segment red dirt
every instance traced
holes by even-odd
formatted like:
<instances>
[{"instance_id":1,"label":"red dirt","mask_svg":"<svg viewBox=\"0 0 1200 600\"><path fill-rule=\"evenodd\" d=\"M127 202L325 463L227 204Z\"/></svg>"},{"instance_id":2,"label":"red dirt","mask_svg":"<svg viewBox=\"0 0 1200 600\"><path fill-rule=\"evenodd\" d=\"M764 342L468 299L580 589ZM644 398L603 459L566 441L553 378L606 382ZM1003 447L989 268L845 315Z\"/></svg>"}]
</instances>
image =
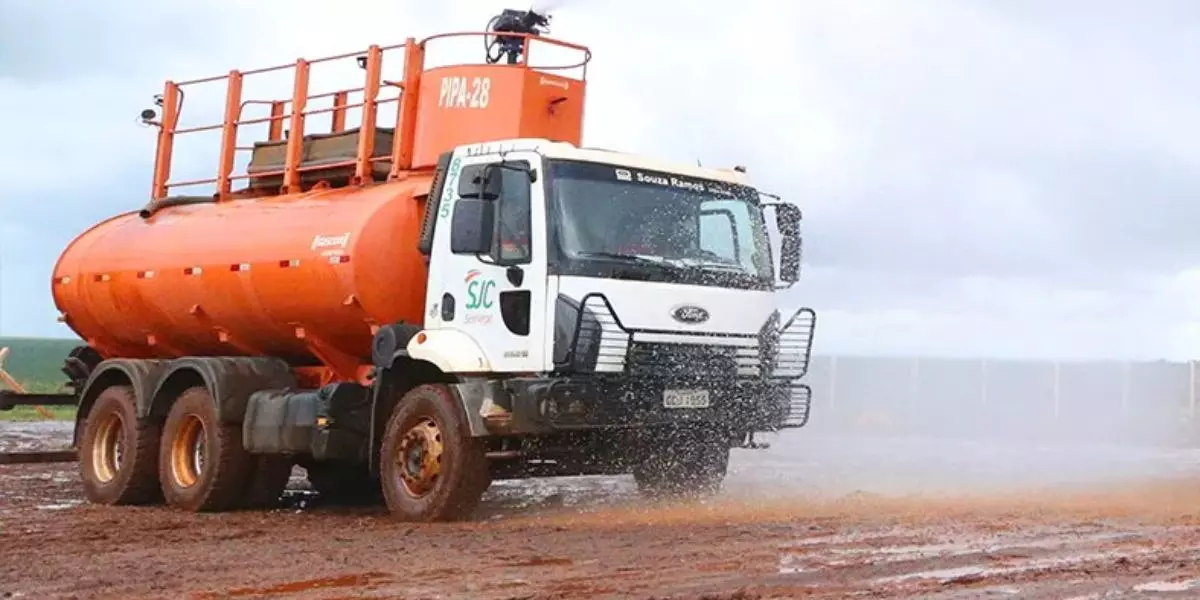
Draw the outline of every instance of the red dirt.
<instances>
[{"instance_id":1,"label":"red dirt","mask_svg":"<svg viewBox=\"0 0 1200 600\"><path fill-rule=\"evenodd\" d=\"M473 523L422 525L393 522L382 508L251 511L196 515L163 508L110 508L82 504L73 464L0 466L0 597L49 598L513 598L629 597L684 598L956 598L1002 596L1061 598L1115 591L1123 597L1183 596L1200 588L1200 484L1151 483L1114 490L1028 492L982 498L850 497L761 501L729 499L713 503L650 506L634 500L570 507L547 505L520 508L492 499Z\"/></svg>"}]
</instances>

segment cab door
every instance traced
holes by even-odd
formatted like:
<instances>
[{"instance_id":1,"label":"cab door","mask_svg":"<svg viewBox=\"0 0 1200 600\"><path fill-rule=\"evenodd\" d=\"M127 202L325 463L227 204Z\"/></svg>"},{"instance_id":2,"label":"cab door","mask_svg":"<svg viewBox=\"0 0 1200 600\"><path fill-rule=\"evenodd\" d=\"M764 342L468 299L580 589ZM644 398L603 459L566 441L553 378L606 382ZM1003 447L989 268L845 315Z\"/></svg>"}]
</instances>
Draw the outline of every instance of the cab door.
<instances>
[{"instance_id":1,"label":"cab door","mask_svg":"<svg viewBox=\"0 0 1200 600\"><path fill-rule=\"evenodd\" d=\"M499 155L461 156L451 163L437 220L427 295L427 328L453 328L468 335L479 347L495 372L533 372L541 370L544 350L543 337L547 273L545 254L545 207L537 156L508 151L502 160ZM490 243L484 253L453 248L455 238L474 237L481 226L490 232ZM483 204L491 204L489 223L481 223L479 211Z\"/></svg>"}]
</instances>

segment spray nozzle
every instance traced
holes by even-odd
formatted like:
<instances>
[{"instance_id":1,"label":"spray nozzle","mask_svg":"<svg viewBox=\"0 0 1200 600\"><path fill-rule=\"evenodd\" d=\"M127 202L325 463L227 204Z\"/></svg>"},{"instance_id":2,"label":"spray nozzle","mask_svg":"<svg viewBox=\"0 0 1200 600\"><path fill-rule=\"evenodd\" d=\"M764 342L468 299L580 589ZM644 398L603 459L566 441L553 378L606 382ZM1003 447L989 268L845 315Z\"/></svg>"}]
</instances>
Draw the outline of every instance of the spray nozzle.
<instances>
[{"instance_id":1,"label":"spray nozzle","mask_svg":"<svg viewBox=\"0 0 1200 600\"><path fill-rule=\"evenodd\" d=\"M513 9L504 9L500 14L495 16L489 21L487 30L491 32L523 34L528 35L540 35L547 32L551 15L537 13L532 9L525 11ZM489 64L495 63L506 56L508 64L519 64L524 45L522 37L510 35L498 35L486 43L487 60Z\"/></svg>"}]
</instances>

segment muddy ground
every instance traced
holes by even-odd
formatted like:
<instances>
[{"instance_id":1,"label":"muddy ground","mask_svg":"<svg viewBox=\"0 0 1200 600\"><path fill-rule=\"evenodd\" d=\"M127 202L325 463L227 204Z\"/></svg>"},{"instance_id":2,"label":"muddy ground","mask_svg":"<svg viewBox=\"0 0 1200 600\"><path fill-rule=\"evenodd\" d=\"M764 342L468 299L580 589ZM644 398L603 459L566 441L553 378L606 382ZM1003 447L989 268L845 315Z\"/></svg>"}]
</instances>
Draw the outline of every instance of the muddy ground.
<instances>
[{"instance_id":1,"label":"muddy ground","mask_svg":"<svg viewBox=\"0 0 1200 600\"><path fill-rule=\"evenodd\" d=\"M770 451L736 451L725 491L712 502L656 505L640 499L628 477L603 477L496 483L474 523L419 525L392 522L381 508L346 509L324 506L308 492L299 468L284 506L274 510L196 516L161 508L109 508L83 505L73 464L0 466L0 598L571 598L575 597L696 598L992 598L1200 597L1200 453L1182 450L965 444L926 440L889 440L825 436L798 431L775 437ZM70 438L63 424L0 424L0 450L61 448Z\"/></svg>"}]
</instances>

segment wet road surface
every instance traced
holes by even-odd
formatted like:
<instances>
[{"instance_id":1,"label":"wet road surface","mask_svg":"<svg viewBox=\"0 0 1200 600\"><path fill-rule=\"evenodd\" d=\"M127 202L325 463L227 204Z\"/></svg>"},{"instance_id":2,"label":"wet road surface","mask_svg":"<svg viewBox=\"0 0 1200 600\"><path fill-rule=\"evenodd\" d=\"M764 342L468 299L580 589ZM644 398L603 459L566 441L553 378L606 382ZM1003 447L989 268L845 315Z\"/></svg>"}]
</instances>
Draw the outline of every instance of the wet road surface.
<instances>
[{"instance_id":1,"label":"wet road surface","mask_svg":"<svg viewBox=\"0 0 1200 600\"><path fill-rule=\"evenodd\" d=\"M873 439L794 432L773 438L770 451L736 451L723 494L705 503L650 503L640 498L628 477L595 477L496 482L474 523L419 525L392 522L381 508L325 508L307 494L299 468L287 504L276 510L193 515L162 508L112 508L84 505L73 464L0 466L0 596L32 598L80 597L141 598L565 598L569 597L788 598L796 597L947 598L1179 598L1200 596L1200 452L1172 449L1003 445L923 440ZM0 451L56 449L70 442L69 424L0 424Z\"/></svg>"}]
</instances>

